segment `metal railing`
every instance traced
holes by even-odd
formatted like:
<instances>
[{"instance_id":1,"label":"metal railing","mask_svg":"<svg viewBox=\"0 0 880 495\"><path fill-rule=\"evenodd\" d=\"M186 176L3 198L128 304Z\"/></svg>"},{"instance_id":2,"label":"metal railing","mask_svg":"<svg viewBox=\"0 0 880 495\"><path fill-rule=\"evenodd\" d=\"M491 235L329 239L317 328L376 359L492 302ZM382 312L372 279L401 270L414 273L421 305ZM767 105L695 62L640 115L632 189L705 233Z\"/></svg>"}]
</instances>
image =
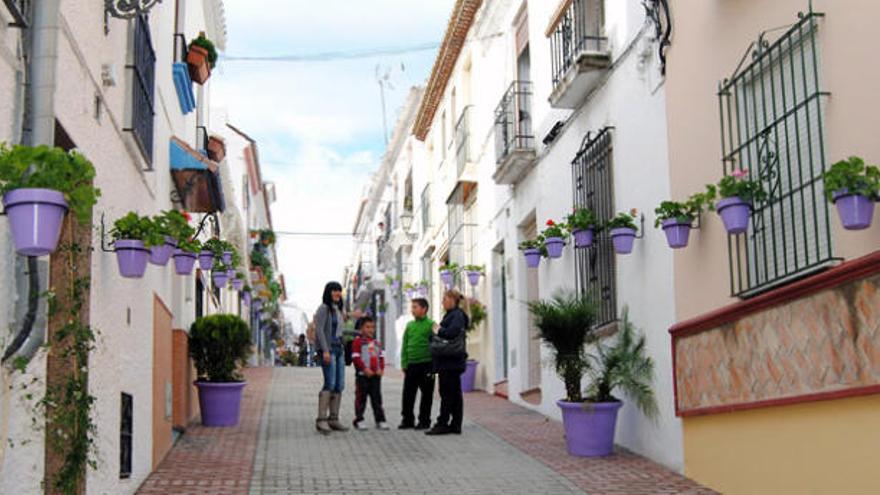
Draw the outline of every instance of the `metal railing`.
<instances>
[{"instance_id":1,"label":"metal railing","mask_svg":"<svg viewBox=\"0 0 880 495\"><path fill-rule=\"evenodd\" d=\"M559 21L551 37L551 62L554 87L560 82L565 74L574 64L581 53L586 52L607 52L607 38L603 36L604 24L603 0L573 0L568 8Z\"/></svg>"},{"instance_id":2,"label":"metal railing","mask_svg":"<svg viewBox=\"0 0 880 495\"><path fill-rule=\"evenodd\" d=\"M531 108L532 87L530 81L514 81L506 91L495 111L496 163L502 163L513 151L534 149L534 138L532 129Z\"/></svg>"},{"instance_id":3,"label":"metal railing","mask_svg":"<svg viewBox=\"0 0 880 495\"><path fill-rule=\"evenodd\" d=\"M154 94L156 57L151 40L149 25L146 16L137 16L134 40L134 54L133 63L130 67L134 73L131 130L148 164L152 167L154 134Z\"/></svg>"},{"instance_id":4,"label":"metal railing","mask_svg":"<svg viewBox=\"0 0 880 495\"><path fill-rule=\"evenodd\" d=\"M823 97L829 94L822 91L819 80L819 57L816 37L818 14L809 12L772 43L763 32L750 47L734 73L718 85L724 173L729 174L735 170L748 170L747 178L760 183L768 196L766 200L753 205L749 231L728 238L732 296L750 297L827 267L833 260L830 222L822 176L826 166L823 121Z\"/></svg>"},{"instance_id":5,"label":"metal railing","mask_svg":"<svg viewBox=\"0 0 880 495\"><path fill-rule=\"evenodd\" d=\"M9 11L13 18L13 21L10 25L15 27L26 28L30 25L31 0L4 0L4 3Z\"/></svg>"},{"instance_id":6,"label":"metal railing","mask_svg":"<svg viewBox=\"0 0 880 495\"><path fill-rule=\"evenodd\" d=\"M593 211L600 223L604 223L615 216L612 159L612 133L610 128L605 128L595 134L589 133L585 136L581 148L572 163L574 206L578 208L588 208ZM597 326L604 326L617 320L616 267L616 259L611 239L607 232L603 231L596 235L593 245L588 248L575 250L577 286L581 293L588 294L595 298L598 307Z\"/></svg>"},{"instance_id":7,"label":"metal railing","mask_svg":"<svg viewBox=\"0 0 880 495\"><path fill-rule=\"evenodd\" d=\"M186 63L187 59L188 51L188 46L186 40L185 35L181 33L174 33L174 62Z\"/></svg>"},{"instance_id":8,"label":"metal railing","mask_svg":"<svg viewBox=\"0 0 880 495\"><path fill-rule=\"evenodd\" d=\"M456 124L455 131L455 140L457 169L458 177L461 177L468 163L471 159L470 126L470 121L469 117L471 106L466 106L463 110Z\"/></svg>"}]
</instances>

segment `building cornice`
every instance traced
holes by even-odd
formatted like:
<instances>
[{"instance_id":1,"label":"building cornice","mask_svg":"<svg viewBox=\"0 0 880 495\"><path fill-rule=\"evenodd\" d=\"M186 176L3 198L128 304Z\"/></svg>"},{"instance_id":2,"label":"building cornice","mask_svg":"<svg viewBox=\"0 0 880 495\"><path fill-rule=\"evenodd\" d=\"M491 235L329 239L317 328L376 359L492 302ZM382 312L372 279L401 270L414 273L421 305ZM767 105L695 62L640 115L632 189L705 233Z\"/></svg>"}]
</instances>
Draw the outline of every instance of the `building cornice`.
<instances>
[{"instance_id":1,"label":"building cornice","mask_svg":"<svg viewBox=\"0 0 880 495\"><path fill-rule=\"evenodd\" d=\"M459 56L464 46L467 35L474 20L476 13L482 4L482 0L457 0L450 18L444 38L439 50L418 112L413 127L413 133L417 139L424 141L427 135L441 101L449 80Z\"/></svg>"}]
</instances>

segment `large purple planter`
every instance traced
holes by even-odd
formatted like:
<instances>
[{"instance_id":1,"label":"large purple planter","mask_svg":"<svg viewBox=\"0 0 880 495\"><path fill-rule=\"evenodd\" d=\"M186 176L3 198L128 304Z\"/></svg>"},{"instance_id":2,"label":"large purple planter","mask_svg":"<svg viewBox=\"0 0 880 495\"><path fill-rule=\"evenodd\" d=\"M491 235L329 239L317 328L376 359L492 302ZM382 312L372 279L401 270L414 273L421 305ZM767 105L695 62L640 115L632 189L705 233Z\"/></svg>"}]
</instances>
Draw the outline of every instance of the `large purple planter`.
<instances>
[{"instance_id":1,"label":"large purple planter","mask_svg":"<svg viewBox=\"0 0 880 495\"><path fill-rule=\"evenodd\" d=\"M541 259L541 253L539 249L536 248L524 249L524 255L527 267L532 268L536 268L539 266Z\"/></svg>"},{"instance_id":2,"label":"large purple planter","mask_svg":"<svg viewBox=\"0 0 880 495\"><path fill-rule=\"evenodd\" d=\"M121 276L128 278L142 278L146 270L147 265L150 252L144 245L143 241L139 240L118 240L114 243L118 266Z\"/></svg>"},{"instance_id":3,"label":"large purple planter","mask_svg":"<svg viewBox=\"0 0 880 495\"><path fill-rule=\"evenodd\" d=\"M205 271L212 269L214 262L214 255L212 251L201 251L198 257L199 265L202 270Z\"/></svg>"},{"instance_id":4,"label":"large purple planter","mask_svg":"<svg viewBox=\"0 0 880 495\"><path fill-rule=\"evenodd\" d=\"M479 284L481 276L482 276L481 272L477 271L468 271L467 276L468 280L471 286L476 286Z\"/></svg>"},{"instance_id":5,"label":"large purple planter","mask_svg":"<svg viewBox=\"0 0 880 495\"><path fill-rule=\"evenodd\" d=\"M594 240L595 230L591 228L589 229L581 229L575 230L571 233L574 239L574 244L576 248L584 248L592 246Z\"/></svg>"},{"instance_id":6,"label":"large purple planter","mask_svg":"<svg viewBox=\"0 0 880 495\"><path fill-rule=\"evenodd\" d=\"M556 401L562 412L567 448L570 455L584 457L592 457L607 456L613 453L615 431L618 412L623 402L601 403L576 403L561 401Z\"/></svg>"},{"instance_id":7,"label":"large purple planter","mask_svg":"<svg viewBox=\"0 0 880 495\"><path fill-rule=\"evenodd\" d=\"M871 226L875 203L871 198L856 194L849 194L839 191L833 195L833 201L837 209L839 217L844 228L848 230L861 230L866 229Z\"/></svg>"},{"instance_id":8,"label":"large purple planter","mask_svg":"<svg viewBox=\"0 0 880 495\"><path fill-rule=\"evenodd\" d=\"M674 249L685 248L688 244L690 231L692 227L690 222L682 222L676 219L668 219L662 222L662 228L666 236L669 247Z\"/></svg>"},{"instance_id":9,"label":"large purple planter","mask_svg":"<svg viewBox=\"0 0 880 495\"><path fill-rule=\"evenodd\" d=\"M224 251L222 254L222 259L224 264L227 265L231 265L232 263L232 251Z\"/></svg>"},{"instance_id":10,"label":"large purple planter","mask_svg":"<svg viewBox=\"0 0 880 495\"><path fill-rule=\"evenodd\" d=\"M447 288L451 287L453 283L454 277L454 273L449 270L442 270L440 273L441 280Z\"/></svg>"},{"instance_id":11,"label":"large purple planter","mask_svg":"<svg viewBox=\"0 0 880 495\"><path fill-rule=\"evenodd\" d=\"M239 279L235 278L237 279L233 279L232 284L233 289L237 291L241 291L243 289L244 285L244 281L243 279Z\"/></svg>"},{"instance_id":12,"label":"large purple planter","mask_svg":"<svg viewBox=\"0 0 880 495\"><path fill-rule=\"evenodd\" d=\"M564 240L560 237L550 237L545 240L545 248L547 249L548 257L554 259L560 258L562 256L564 245Z\"/></svg>"},{"instance_id":13,"label":"large purple planter","mask_svg":"<svg viewBox=\"0 0 880 495\"><path fill-rule=\"evenodd\" d=\"M199 394L199 402L203 426L215 427L234 426L239 424L241 399L246 382L222 383L213 383L196 381L195 384L198 388Z\"/></svg>"},{"instance_id":14,"label":"large purple planter","mask_svg":"<svg viewBox=\"0 0 880 495\"><path fill-rule=\"evenodd\" d=\"M42 256L50 254L56 250L59 239L62 223L68 210L68 205L62 193L48 189L24 188L10 191L3 196L3 203L10 226L14 245L17 253L26 256Z\"/></svg>"},{"instance_id":15,"label":"large purple planter","mask_svg":"<svg viewBox=\"0 0 880 495\"><path fill-rule=\"evenodd\" d=\"M174 257L175 271L178 275L189 275L192 273L197 257L194 253L187 252L177 249L172 257Z\"/></svg>"},{"instance_id":16,"label":"large purple planter","mask_svg":"<svg viewBox=\"0 0 880 495\"><path fill-rule=\"evenodd\" d=\"M636 237L636 230L626 227L624 228L616 228L611 230L610 234L615 252L618 254L630 254L633 249L634 241Z\"/></svg>"},{"instance_id":17,"label":"large purple planter","mask_svg":"<svg viewBox=\"0 0 880 495\"><path fill-rule=\"evenodd\" d=\"M716 205L716 210L721 217L726 229L729 234L740 234L746 232L748 229L751 210L751 204L737 197L731 197L720 200Z\"/></svg>"},{"instance_id":18,"label":"large purple planter","mask_svg":"<svg viewBox=\"0 0 880 495\"><path fill-rule=\"evenodd\" d=\"M466 368L464 372L461 376L461 387L463 392L467 393L475 390L476 371L479 363L475 360L467 360L466 364Z\"/></svg>"},{"instance_id":19,"label":"large purple planter","mask_svg":"<svg viewBox=\"0 0 880 495\"><path fill-rule=\"evenodd\" d=\"M166 236L165 243L160 246L154 246L150 248L149 262L155 265L162 266L167 265L175 250L177 245L177 241L170 237Z\"/></svg>"},{"instance_id":20,"label":"large purple planter","mask_svg":"<svg viewBox=\"0 0 880 495\"><path fill-rule=\"evenodd\" d=\"M227 284L228 280L228 273L224 270L216 270L212 272L212 277L214 284L218 287L222 288Z\"/></svg>"}]
</instances>

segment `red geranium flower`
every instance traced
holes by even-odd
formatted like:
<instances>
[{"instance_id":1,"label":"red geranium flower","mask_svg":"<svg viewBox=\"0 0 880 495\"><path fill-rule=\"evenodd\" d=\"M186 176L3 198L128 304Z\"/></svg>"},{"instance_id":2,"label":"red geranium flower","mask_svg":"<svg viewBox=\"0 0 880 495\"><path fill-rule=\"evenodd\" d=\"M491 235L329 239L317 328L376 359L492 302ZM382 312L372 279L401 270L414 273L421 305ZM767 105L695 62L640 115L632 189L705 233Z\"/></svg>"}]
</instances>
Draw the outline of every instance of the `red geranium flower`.
<instances>
[{"instance_id":1,"label":"red geranium flower","mask_svg":"<svg viewBox=\"0 0 880 495\"><path fill-rule=\"evenodd\" d=\"M191 221L192 219L191 215L186 211L181 211L182 215L183 215L187 222Z\"/></svg>"},{"instance_id":2,"label":"red geranium flower","mask_svg":"<svg viewBox=\"0 0 880 495\"><path fill-rule=\"evenodd\" d=\"M554 226L555 224L553 220L551 219L547 221L546 225L549 226Z\"/></svg>"}]
</instances>

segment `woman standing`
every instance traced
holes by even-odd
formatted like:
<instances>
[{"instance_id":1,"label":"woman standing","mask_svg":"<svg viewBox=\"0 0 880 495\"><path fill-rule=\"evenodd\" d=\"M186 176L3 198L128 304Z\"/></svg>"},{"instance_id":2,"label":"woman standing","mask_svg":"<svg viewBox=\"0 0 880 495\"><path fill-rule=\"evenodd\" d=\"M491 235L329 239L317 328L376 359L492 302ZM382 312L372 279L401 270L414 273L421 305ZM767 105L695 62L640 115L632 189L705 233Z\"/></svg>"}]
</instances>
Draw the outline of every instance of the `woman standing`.
<instances>
[{"instance_id":1,"label":"woman standing","mask_svg":"<svg viewBox=\"0 0 880 495\"><path fill-rule=\"evenodd\" d=\"M440 396L441 400L439 417L434 427L425 433L429 435L461 434L461 430L463 418L463 396L461 386L461 375L466 369L467 354L465 352L452 356L433 356L434 368L438 376ZM442 303L446 313L439 326L437 335L445 340L465 339L465 333L470 319L462 307L466 300L461 293L455 290L450 290L445 293Z\"/></svg>"},{"instance_id":2,"label":"woman standing","mask_svg":"<svg viewBox=\"0 0 880 495\"><path fill-rule=\"evenodd\" d=\"M344 349L342 338L343 332L343 314L340 308L342 301L342 286L337 282L328 282L325 287L322 298L322 303L316 312L314 319L316 339L316 346L323 372L324 384L319 395L318 414L316 421L316 429L323 434L329 434L332 430L343 431L349 430L339 420L339 412L341 404L341 395L344 388L344 376L345 372Z\"/></svg>"}]
</instances>

